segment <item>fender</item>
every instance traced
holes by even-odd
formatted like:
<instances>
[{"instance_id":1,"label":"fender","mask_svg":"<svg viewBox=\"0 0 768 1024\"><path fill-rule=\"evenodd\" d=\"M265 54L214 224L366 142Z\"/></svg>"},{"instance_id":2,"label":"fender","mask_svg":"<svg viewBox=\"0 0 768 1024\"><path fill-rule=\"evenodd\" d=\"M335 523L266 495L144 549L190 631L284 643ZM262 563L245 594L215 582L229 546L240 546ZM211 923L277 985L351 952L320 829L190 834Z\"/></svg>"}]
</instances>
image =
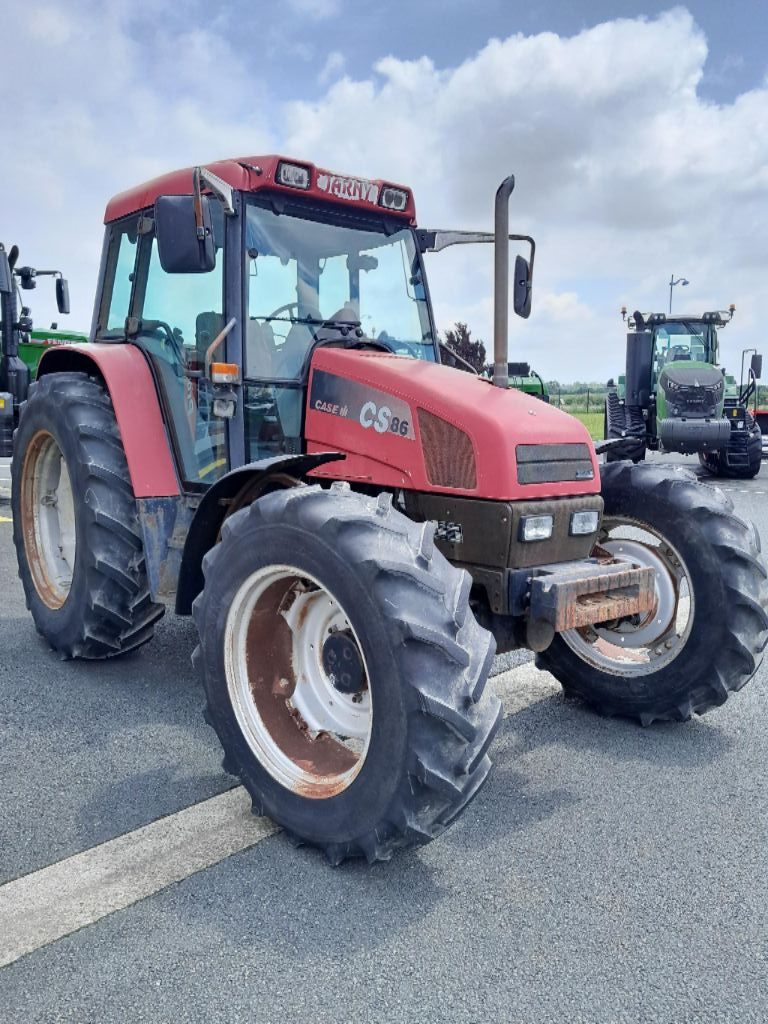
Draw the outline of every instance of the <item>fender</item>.
<instances>
[{"instance_id":1,"label":"fender","mask_svg":"<svg viewBox=\"0 0 768 1024\"><path fill-rule=\"evenodd\" d=\"M227 501L235 498L252 484L271 475L289 473L293 476L303 477L320 465L345 458L343 454L336 452L323 452L306 455L283 455L256 461L231 471L213 484L205 494L196 510L188 531L184 545L176 592L176 614L189 616L194 600L203 589L204 582L202 563L205 554L216 544L220 529L227 512Z\"/></svg>"},{"instance_id":2,"label":"fender","mask_svg":"<svg viewBox=\"0 0 768 1024\"><path fill-rule=\"evenodd\" d=\"M137 346L126 343L89 343L52 347L42 355L37 377L56 372L76 372L95 373L103 379L112 401L125 452L134 493L137 499L155 497L174 497L180 494L179 483L154 381L145 356Z\"/></svg>"}]
</instances>

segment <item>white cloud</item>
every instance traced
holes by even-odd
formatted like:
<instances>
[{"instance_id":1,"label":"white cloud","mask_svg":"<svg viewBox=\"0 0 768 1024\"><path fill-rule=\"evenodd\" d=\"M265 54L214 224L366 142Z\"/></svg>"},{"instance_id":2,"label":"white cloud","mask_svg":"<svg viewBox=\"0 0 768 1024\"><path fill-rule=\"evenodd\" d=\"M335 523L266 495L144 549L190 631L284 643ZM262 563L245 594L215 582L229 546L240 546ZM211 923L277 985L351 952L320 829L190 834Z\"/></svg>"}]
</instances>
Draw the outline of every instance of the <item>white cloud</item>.
<instances>
[{"instance_id":1,"label":"white cloud","mask_svg":"<svg viewBox=\"0 0 768 1024\"><path fill-rule=\"evenodd\" d=\"M511 347L524 346L543 373L607 377L621 360L623 326L616 313L621 303L664 310L670 270L684 272L696 286L685 297L711 309L735 300L744 313L723 338L730 362L741 345L763 343L755 333L758 296L763 289L765 238L768 233L768 89L753 90L726 106L707 102L696 93L707 54L706 40L686 9L677 8L655 19L614 20L565 39L551 33L494 40L455 68L438 69L428 57L406 62L391 56L379 61L371 78L336 82L319 101L295 103L288 108L287 147L291 152L413 185L421 224L488 229L492 224L492 199L499 181L512 170L518 182L511 204L512 229L534 234L538 243L533 313L529 322L512 326ZM441 325L440 307L475 311L474 334L491 338L490 258L464 250L459 261L444 253L430 263L433 296Z\"/></svg>"}]
</instances>

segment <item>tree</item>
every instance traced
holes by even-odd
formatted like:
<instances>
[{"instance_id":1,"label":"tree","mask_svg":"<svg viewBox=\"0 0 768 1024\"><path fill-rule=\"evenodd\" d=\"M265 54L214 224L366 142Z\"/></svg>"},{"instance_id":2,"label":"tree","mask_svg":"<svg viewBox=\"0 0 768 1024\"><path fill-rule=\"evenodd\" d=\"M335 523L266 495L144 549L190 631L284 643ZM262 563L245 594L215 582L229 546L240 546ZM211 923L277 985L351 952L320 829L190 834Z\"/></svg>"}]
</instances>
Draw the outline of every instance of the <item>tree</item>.
<instances>
[{"instance_id":1,"label":"tree","mask_svg":"<svg viewBox=\"0 0 768 1024\"><path fill-rule=\"evenodd\" d=\"M486 354L484 343L480 340L475 341L471 340L471 332L466 323L456 322L453 329L445 331L445 343L458 355L473 366L478 373L482 373L485 366Z\"/></svg>"}]
</instances>

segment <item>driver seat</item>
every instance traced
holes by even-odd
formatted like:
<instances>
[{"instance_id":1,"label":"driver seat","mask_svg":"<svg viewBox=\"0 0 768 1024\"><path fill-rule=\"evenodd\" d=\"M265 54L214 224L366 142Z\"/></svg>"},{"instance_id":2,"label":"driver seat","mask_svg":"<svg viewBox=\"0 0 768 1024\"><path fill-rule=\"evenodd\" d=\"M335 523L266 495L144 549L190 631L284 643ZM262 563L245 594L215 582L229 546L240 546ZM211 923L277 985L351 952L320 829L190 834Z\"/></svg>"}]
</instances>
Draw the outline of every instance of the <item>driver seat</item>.
<instances>
[{"instance_id":1,"label":"driver seat","mask_svg":"<svg viewBox=\"0 0 768 1024\"><path fill-rule=\"evenodd\" d=\"M245 374L250 378L270 378L274 377L275 347L274 332L270 323L260 323L256 320L249 318L247 322L245 345Z\"/></svg>"}]
</instances>

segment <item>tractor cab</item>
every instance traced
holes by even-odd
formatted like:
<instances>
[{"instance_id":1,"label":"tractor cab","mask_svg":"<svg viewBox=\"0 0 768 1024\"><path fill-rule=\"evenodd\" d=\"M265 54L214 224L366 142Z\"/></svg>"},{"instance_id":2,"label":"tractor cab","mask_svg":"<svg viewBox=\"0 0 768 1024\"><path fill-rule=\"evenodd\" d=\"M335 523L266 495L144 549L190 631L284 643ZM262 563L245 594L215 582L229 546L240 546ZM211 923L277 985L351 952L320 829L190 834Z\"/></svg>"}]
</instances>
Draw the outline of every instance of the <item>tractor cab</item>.
<instances>
[{"instance_id":1,"label":"tractor cab","mask_svg":"<svg viewBox=\"0 0 768 1024\"><path fill-rule=\"evenodd\" d=\"M714 325L700 321L664 322L656 326L653 332L654 340L655 371L657 375L661 368L674 362L690 362L698 365L717 364L717 335Z\"/></svg>"},{"instance_id":2,"label":"tractor cab","mask_svg":"<svg viewBox=\"0 0 768 1024\"><path fill-rule=\"evenodd\" d=\"M409 191L388 184L341 177L275 158L225 162L205 170L196 195L175 194L190 189L193 171L171 174L114 199L107 209L102 277L93 328L94 342L130 341L148 355L161 393L185 488L208 485L226 473L231 463L242 464L272 455L300 452L304 403L312 351L319 346L372 349L423 361L438 361L437 345ZM203 219L200 249L195 241L196 210ZM180 256L179 240L186 234L193 240Z\"/></svg>"}]
</instances>

